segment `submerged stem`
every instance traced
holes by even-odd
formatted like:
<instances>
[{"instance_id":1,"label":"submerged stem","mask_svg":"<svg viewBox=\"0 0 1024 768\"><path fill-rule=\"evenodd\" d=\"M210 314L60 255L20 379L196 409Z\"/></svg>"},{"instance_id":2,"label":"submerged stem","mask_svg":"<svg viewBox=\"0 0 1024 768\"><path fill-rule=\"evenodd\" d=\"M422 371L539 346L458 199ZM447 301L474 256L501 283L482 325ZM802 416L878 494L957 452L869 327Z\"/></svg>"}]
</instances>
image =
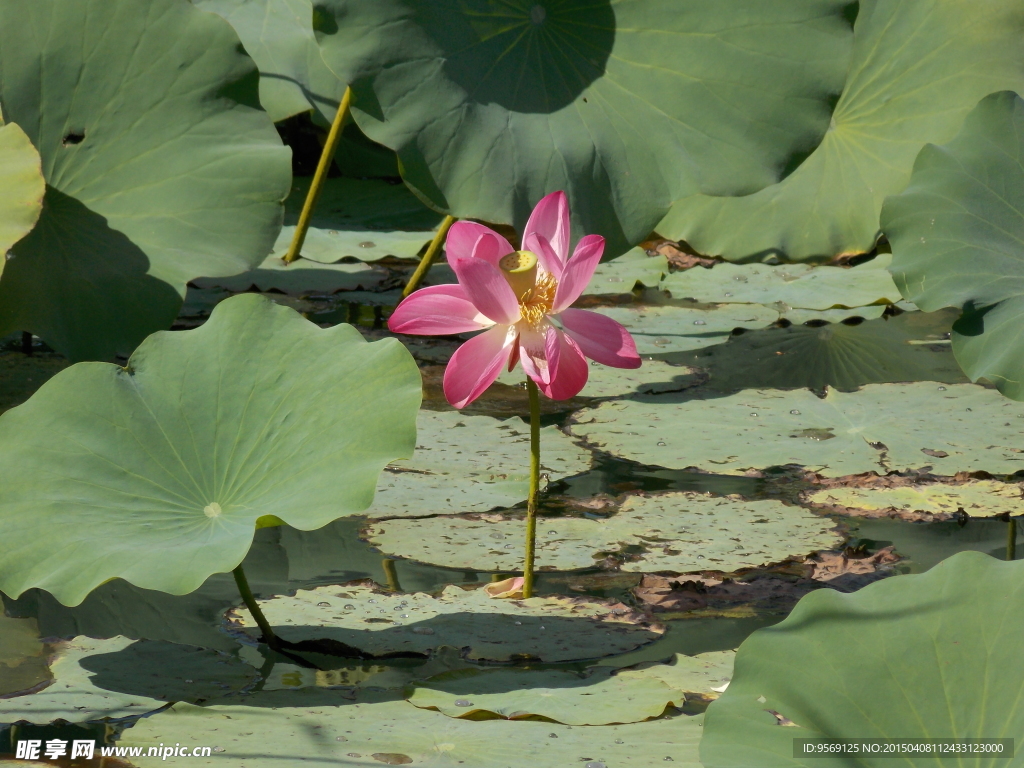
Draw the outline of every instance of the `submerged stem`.
<instances>
[{"instance_id":1,"label":"submerged stem","mask_svg":"<svg viewBox=\"0 0 1024 768\"><path fill-rule=\"evenodd\" d=\"M540 454L540 411L539 394L537 386L531 378L527 377L527 387L529 398L530 422L530 474L527 521L523 593L525 599L533 596L535 551L537 495L539 488Z\"/></svg>"},{"instance_id":2,"label":"submerged stem","mask_svg":"<svg viewBox=\"0 0 1024 768\"><path fill-rule=\"evenodd\" d=\"M310 187L305 200L290 246L283 260L286 264L290 264L298 258L304 242L316 204L321 192L341 136L344 120L348 113L351 100L351 89L347 88L343 96L323 149Z\"/></svg>"},{"instance_id":3,"label":"submerged stem","mask_svg":"<svg viewBox=\"0 0 1024 768\"><path fill-rule=\"evenodd\" d=\"M417 289L439 252L448 231L456 219L448 214L444 219L434 237L409 280L403 291L403 299Z\"/></svg>"},{"instance_id":4,"label":"submerged stem","mask_svg":"<svg viewBox=\"0 0 1024 768\"><path fill-rule=\"evenodd\" d=\"M232 572L243 601L251 613L262 633L264 642L272 649L277 650L279 645L279 641L259 606L250 588L241 563Z\"/></svg>"}]
</instances>

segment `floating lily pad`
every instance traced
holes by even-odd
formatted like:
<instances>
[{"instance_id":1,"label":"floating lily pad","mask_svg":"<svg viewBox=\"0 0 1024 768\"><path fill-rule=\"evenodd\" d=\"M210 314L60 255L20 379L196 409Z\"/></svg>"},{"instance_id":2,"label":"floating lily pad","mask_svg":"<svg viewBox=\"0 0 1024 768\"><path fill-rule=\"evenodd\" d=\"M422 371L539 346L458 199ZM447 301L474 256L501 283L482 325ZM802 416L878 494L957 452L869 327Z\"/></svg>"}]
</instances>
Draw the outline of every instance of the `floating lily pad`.
<instances>
[{"instance_id":1,"label":"floating lily pad","mask_svg":"<svg viewBox=\"0 0 1024 768\"><path fill-rule=\"evenodd\" d=\"M577 413L570 432L617 456L673 469L697 468L719 474L740 474L749 469L797 464L829 477L873 471L881 473L931 466L937 475L980 470L1000 474L1024 470L1024 455L1020 446L1022 408L993 390L969 384L943 386L925 381L907 384L875 384L850 393L829 390L824 400L807 390L750 390L717 399L684 401L667 408L664 395L661 402L609 401Z\"/></svg>"},{"instance_id":2,"label":"floating lily pad","mask_svg":"<svg viewBox=\"0 0 1024 768\"><path fill-rule=\"evenodd\" d=\"M781 302L792 308L823 310L835 307L847 308L894 303L902 298L887 269L891 262L891 254L882 254L867 262L851 268L833 266L742 264L718 263L712 269L696 268L670 274L662 282L661 286L677 299L689 298L702 303L754 303L767 304Z\"/></svg>"},{"instance_id":3,"label":"floating lily pad","mask_svg":"<svg viewBox=\"0 0 1024 768\"><path fill-rule=\"evenodd\" d=\"M311 226L322 230L352 233L350 237L359 237L376 242L374 238L401 231L428 233L424 241L431 239L433 230L440 224L443 216L427 207L404 184L378 179L362 179L335 177L326 180L316 207L311 218ZM290 195L285 202L285 224L295 226L309 190L311 178L294 178Z\"/></svg>"},{"instance_id":4,"label":"floating lily pad","mask_svg":"<svg viewBox=\"0 0 1024 768\"><path fill-rule=\"evenodd\" d=\"M51 677L46 656L46 647L41 640L37 621L33 618L11 618L0 613L0 698L33 689L46 683Z\"/></svg>"},{"instance_id":5,"label":"floating lily pad","mask_svg":"<svg viewBox=\"0 0 1024 768\"><path fill-rule=\"evenodd\" d=\"M671 364L661 360L644 360L641 367L636 369L611 368L592 361L587 382L579 396L598 398L623 397L632 394L650 394L680 391L698 385L705 378L692 368L683 365ZM510 386L525 385L525 374L518 368L511 372L503 372L496 381Z\"/></svg>"},{"instance_id":6,"label":"floating lily pad","mask_svg":"<svg viewBox=\"0 0 1024 768\"><path fill-rule=\"evenodd\" d=\"M311 109L319 109L328 119L332 119L347 85L336 77L323 61L313 34L313 3L308 0L191 0L202 9L220 15L231 24L260 71L260 102L275 122Z\"/></svg>"},{"instance_id":7,"label":"floating lily pad","mask_svg":"<svg viewBox=\"0 0 1024 768\"><path fill-rule=\"evenodd\" d=\"M897 487L836 487L809 492L805 498L810 504L827 507L829 511L866 517L895 516L912 519L951 519L961 509L973 517L986 517L1007 513L1016 516L1024 513L1024 502L1021 485L989 480L975 480L959 485L941 484L911 485Z\"/></svg>"},{"instance_id":8,"label":"floating lily pad","mask_svg":"<svg viewBox=\"0 0 1024 768\"><path fill-rule=\"evenodd\" d=\"M406 180L432 201L459 217L523 225L532 203L551 190L566 189L579 231L609 237L610 251L621 253L648 235L673 199L698 191L714 194L745 194L777 181L790 158L818 140L828 128L829 98L841 88L852 36L840 1L820 0L767 4L747 0L680 6L673 0L651 0L641 3L523 0L498 5L487 0L385 0L359 5L337 0L325 0L317 32L325 60L340 79L354 83L353 117L368 137L399 152Z\"/></svg>"},{"instance_id":9,"label":"floating lily pad","mask_svg":"<svg viewBox=\"0 0 1024 768\"><path fill-rule=\"evenodd\" d=\"M637 247L616 258L598 265L585 291L583 295L616 294L631 292L638 283L647 287L657 287L663 276L668 270L668 258L662 254L651 256L642 248Z\"/></svg>"},{"instance_id":10,"label":"floating lily pad","mask_svg":"<svg viewBox=\"0 0 1024 768\"><path fill-rule=\"evenodd\" d=\"M407 700L416 707L436 710L450 717L466 717L482 711L512 720L541 716L565 725L603 725L619 723L635 723L662 715L668 706L681 706L684 700L682 693L653 676L617 676L608 668L599 668L588 675L556 670L466 670L443 674L415 686Z\"/></svg>"},{"instance_id":11,"label":"floating lily pad","mask_svg":"<svg viewBox=\"0 0 1024 768\"><path fill-rule=\"evenodd\" d=\"M429 653L442 646L461 648L466 659L502 662L528 658L551 662L596 658L626 652L658 638L664 629L646 625L622 605L581 598L539 597L516 601L490 598L482 589L468 590L449 585L438 598L425 593L392 594L364 585L322 587L259 601L277 636L292 642L307 640L334 640L376 655L398 652ZM248 611L241 608L228 612L229 624L252 633L258 632Z\"/></svg>"},{"instance_id":12,"label":"floating lily pad","mask_svg":"<svg viewBox=\"0 0 1024 768\"><path fill-rule=\"evenodd\" d=\"M906 313L897 317L854 324L798 325L749 332L729 339L726 343L674 358L675 362L708 369L710 376L709 386L716 391L735 391L740 389L769 387L776 388L808 387L821 390L827 386L849 391L866 384L926 380L947 383L959 383L968 381L954 359L949 343L940 337L951 327L949 313L936 313L937 317L927 317L922 313Z\"/></svg>"},{"instance_id":13,"label":"floating lily pad","mask_svg":"<svg viewBox=\"0 0 1024 768\"><path fill-rule=\"evenodd\" d=\"M694 694L705 699L716 699L728 685L732 678L735 655L735 650L706 652L695 656L675 654L669 664L644 664L632 669L618 671L617 677L625 679L655 679L663 682L673 689L689 694Z\"/></svg>"},{"instance_id":14,"label":"floating lily pad","mask_svg":"<svg viewBox=\"0 0 1024 768\"><path fill-rule=\"evenodd\" d=\"M669 306L638 306L603 308L594 310L617 321L627 328L635 340L638 352L642 355L686 351L697 349L725 342L736 327L750 329L768 327L780 317L777 311L757 304L749 305L727 305L706 309Z\"/></svg>"},{"instance_id":15,"label":"floating lily pad","mask_svg":"<svg viewBox=\"0 0 1024 768\"><path fill-rule=\"evenodd\" d=\"M961 552L922 574L887 579L848 596L823 589L804 597L785 621L750 635L737 652L734 679L725 693L708 709L701 750L701 762L709 768L824 766L828 768L851 765L850 757L794 758L794 738L866 739L991 738L1017 739L1024 730L1016 640L1024 631L1024 615L1017 609L1024 595L1024 563L1004 562L976 552ZM1019 755L1010 761L985 754L959 754L948 760L929 753L902 753L897 762L915 768L947 763L969 768L1020 763ZM856 764L871 768L894 764L887 757L857 756Z\"/></svg>"},{"instance_id":16,"label":"floating lily pad","mask_svg":"<svg viewBox=\"0 0 1024 768\"><path fill-rule=\"evenodd\" d=\"M51 665L54 681L41 691L10 698L0 698L0 720L9 723L24 721L37 724L46 724L58 719L79 723L116 720L144 715L174 701L198 701L223 697L252 685L259 678L255 670L223 653L160 641L135 641L122 637L101 640L79 637L61 646Z\"/></svg>"},{"instance_id":17,"label":"floating lily pad","mask_svg":"<svg viewBox=\"0 0 1024 768\"><path fill-rule=\"evenodd\" d=\"M373 262L389 256L413 260L432 238L433 233L428 231L412 232L399 231L349 230L344 231L309 228L300 255L304 260L332 265L345 259L357 259L363 262ZM293 237L295 228L291 226L283 228L273 251L280 259L286 253Z\"/></svg>"},{"instance_id":18,"label":"floating lily pad","mask_svg":"<svg viewBox=\"0 0 1024 768\"><path fill-rule=\"evenodd\" d=\"M257 649L250 646L240 646L238 655L261 672L264 679L260 691L288 690L293 691L306 688L366 689L403 691L412 683L422 681L450 671L477 668L473 663L462 658L459 648L439 647L428 659L391 659L381 662L346 659L320 654L305 653L305 657L314 658L323 669L287 663L275 660L268 672L265 658Z\"/></svg>"},{"instance_id":19,"label":"floating lily pad","mask_svg":"<svg viewBox=\"0 0 1024 768\"><path fill-rule=\"evenodd\" d=\"M626 546L643 547L646 551L621 564L622 571L644 572L661 571L682 573L703 570L733 571L743 568L756 567L838 545L842 540L829 520L775 500L749 501L684 492L629 498L614 516L603 519L559 517L539 520L536 559L538 569L568 570L595 566L597 560ZM425 519L387 521L368 528L368 540L387 554L432 563L484 571L521 570L525 527L521 520L434 517Z\"/></svg>"},{"instance_id":20,"label":"floating lily pad","mask_svg":"<svg viewBox=\"0 0 1024 768\"><path fill-rule=\"evenodd\" d=\"M146 335L172 325L188 281L196 277L237 274L262 262L278 233L290 176L290 156L256 98L255 67L239 46L238 37L224 20L179 0L41 0L32 3L0 2L0 72L5 120L19 124L39 151L47 186L42 214L34 230L14 246L0 282L0 335L29 330L73 360L127 357Z\"/></svg>"},{"instance_id":21,"label":"floating lily pad","mask_svg":"<svg viewBox=\"0 0 1024 768\"><path fill-rule=\"evenodd\" d=\"M28 402L0 416L0 536L7 546L0 586L14 598L30 587L44 588L67 605L78 605L94 587L117 576L141 587L183 595L195 589L212 573L230 571L241 562L251 543L257 520L268 515L307 531L370 506L379 471L388 462L412 450L422 382L414 360L396 340L367 344L356 330L346 324L324 330L260 296L246 294L223 301L197 330L159 334L147 339L124 368L108 364L75 365L50 379ZM54 525L73 514L76 525Z\"/></svg>"},{"instance_id":22,"label":"floating lily pad","mask_svg":"<svg viewBox=\"0 0 1024 768\"><path fill-rule=\"evenodd\" d=\"M1024 171L1019 160L1024 152L1024 100L1012 93L999 93L985 98L967 118L960 134L945 147L926 146L918 157L909 187L902 193L887 200L883 213L883 223L894 249L894 277L907 297L925 309L954 306L965 310L953 333L953 351L964 370L972 380L988 379L1010 398L1024 399L1024 370L1021 363L1022 347L1020 339L1024 267L1021 244L1024 233Z\"/></svg>"},{"instance_id":23,"label":"floating lily pad","mask_svg":"<svg viewBox=\"0 0 1024 768\"><path fill-rule=\"evenodd\" d=\"M216 747L211 757L189 759L197 768L212 768L243 759L246 768L269 768L299 761L308 766L463 765L475 768L507 768L511 765L552 768L589 763L618 768L649 768L667 761L682 768L701 768L697 755L703 717L680 716L641 723L598 727L573 727L555 723L495 721L477 722L455 718L367 692L352 702L340 702L337 692L308 690L297 692L260 693L247 697L245 705L214 705L201 708L182 703L142 721L123 733L119 746L155 746L161 743ZM166 766L158 757L131 758L139 768Z\"/></svg>"},{"instance_id":24,"label":"floating lily pad","mask_svg":"<svg viewBox=\"0 0 1024 768\"><path fill-rule=\"evenodd\" d=\"M836 308L824 310L813 310L793 308L785 304L775 303L768 306L779 310L782 318L789 320L792 324L821 323L838 323L851 318L860 318L866 320L877 319L883 315L888 305L872 305L864 307L846 308Z\"/></svg>"},{"instance_id":25,"label":"floating lily pad","mask_svg":"<svg viewBox=\"0 0 1024 768\"><path fill-rule=\"evenodd\" d=\"M325 263L301 258L290 264L285 264L278 255L270 255L258 268L233 276L193 280L194 285L200 288L212 288L217 287L236 292L245 292L255 286L260 291L278 291L292 295L302 295L310 293L334 293L339 291L371 288L381 283L388 275L364 263Z\"/></svg>"},{"instance_id":26,"label":"floating lily pad","mask_svg":"<svg viewBox=\"0 0 1024 768\"><path fill-rule=\"evenodd\" d=\"M45 183L42 173L40 156L23 130L15 124L4 125L0 115L0 254L6 254L11 247L31 230L41 214ZM7 260L0 259L0 272Z\"/></svg>"},{"instance_id":27,"label":"floating lily pad","mask_svg":"<svg viewBox=\"0 0 1024 768\"><path fill-rule=\"evenodd\" d=\"M785 180L750 196L733 198L699 195L679 200L656 230L666 237L685 240L701 253L722 255L731 260L760 260L768 254L781 254L792 261L871 251L879 234L879 213L886 196L900 192L908 183L917 152L928 142L941 143L954 138L966 114L987 94L1003 89L1024 90L1019 47L1024 28L1017 0L994 0L983 5L953 2L923 4L898 0L863 0L856 19L852 60L828 130L818 147Z\"/></svg>"},{"instance_id":28,"label":"floating lily pad","mask_svg":"<svg viewBox=\"0 0 1024 768\"><path fill-rule=\"evenodd\" d=\"M529 427L518 417L503 421L485 416L471 416L452 411L438 412L421 410L417 418L417 447L412 459L391 463L380 478L374 503L366 513L372 517L407 517L457 512L481 512L502 506L510 506L527 498L529 491ZM542 472L549 481L585 472L591 467L591 455L552 425L541 430Z\"/></svg>"}]
</instances>

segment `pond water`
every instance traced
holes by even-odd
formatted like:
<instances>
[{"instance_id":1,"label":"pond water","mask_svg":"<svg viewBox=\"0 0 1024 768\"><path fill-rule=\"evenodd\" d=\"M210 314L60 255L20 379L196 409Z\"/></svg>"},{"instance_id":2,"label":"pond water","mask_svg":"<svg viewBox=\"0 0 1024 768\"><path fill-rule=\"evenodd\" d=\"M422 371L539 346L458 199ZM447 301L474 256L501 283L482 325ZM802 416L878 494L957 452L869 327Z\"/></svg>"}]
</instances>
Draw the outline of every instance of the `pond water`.
<instances>
[{"instance_id":1,"label":"pond water","mask_svg":"<svg viewBox=\"0 0 1024 768\"><path fill-rule=\"evenodd\" d=\"M189 645L225 652L260 672L252 691L310 687L344 687L346 680L412 681L423 677L422 663L406 660L359 662L316 655L315 665L244 642L225 631L223 613L241 603L231 574L217 574L191 595L173 596L114 581L97 588L80 606L68 608L38 589L3 601L8 619L31 619L31 638L25 639L25 622L0 625L0 697L43 689L52 676L46 659L61 640L79 636L101 639L119 636ZM672 351L645 356L670 363L690 377L681 400L724 398L745 388L835 388L848 391L872 383L921 379L952 384L964 381L948 346L951 313L896 312L894 316L825 325L784 324L732 334L724 343L688 351ZM479 586L503 575L468 569L453 561L445 567L384 555L365 540L368 518L359 516L339 520L318 531L301 531L285 526L258 530L244 566L254 592L261 598L367 579L396 594L419 592L438 594L448 585ZM552 519L563 516L602 519L608 510L593 501L620 502L626 496L685 492L750 501L773 499L796 505L814 485L813 478L792 468L740 475L648 466L595 448L591 470L553 481L545 493L541 512ZM919 573L960 550L978 550L1002 559L1007 547L1007 523L989 516L919 522L896 518L833 515L843 539L832 549L862 560L890 546L900 559L877 575ZM752 631L782 620L796 598L764 602L753 599L699 610L653 613L667 629L659 639L613 658L617 667L737 648ZM589 569L538 573L538 595L588 596L644 609L637 591L646 575L618 569L614 560ZM372 340L387 335L383 322L391 308L380 302L395 301L393 293L336 296L304 299L268 294L320 323L353 322ZM20 339L13 339L0 356L0 403L5 409L21 401L65 363L39 347L31 358L24 356ZM92 738L110 744L133 719L110 725L11 725L0 733L0 753L12 738ZM425 409L449 410L438 388L451 342L411 342L425 376ZM498 384L465 413L504 418L527 413L525 392L516 385ZM196 327L228 292L212 288L191 291L177 328ZM591 300L592 306L688 306L650 290ZM798 552L778 566L727 574L739 582L767 575L792 584L802 577L797 561L811 552ZM580 408L598 404L598 400L579 398L568 403L545 403L544 424L565 428ZM463 657L442 655L429 661L430 675L482 667ZM512 667L525 673L542 669L582 672L594 661L547 663L540 660ZM708 702L697 697L680 710L688 715L701 711Z\"/></svg>"}]
</instances>

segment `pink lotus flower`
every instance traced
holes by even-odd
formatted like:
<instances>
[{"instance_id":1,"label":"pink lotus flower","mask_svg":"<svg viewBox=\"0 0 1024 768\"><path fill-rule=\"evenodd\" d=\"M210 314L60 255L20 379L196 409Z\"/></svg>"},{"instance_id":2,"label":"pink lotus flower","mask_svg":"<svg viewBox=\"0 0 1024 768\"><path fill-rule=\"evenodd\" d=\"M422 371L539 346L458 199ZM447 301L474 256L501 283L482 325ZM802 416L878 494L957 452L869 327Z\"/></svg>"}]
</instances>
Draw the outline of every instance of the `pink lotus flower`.
<instances>
[{"instance_id":1,"label":"pink lotus flower","mask_svg":"<svg viewBox=\"0 0 1024 768\"><path fill-rule=\"evenodd\" d=\"M569 307L583 293L604 251L604 237L593 235L584 236L569 259L569 212L565 193L558 191L543 198L533 211L523 234L523 250L517 252L503 236L482 225L466 221L455 222L448 234L446 244L448 260L458 279L458 284L423 288L410 295L396 309L387 323L393 332L422 335L447 335L487 329L460 346L451 359L444 376L445 398L458 409L478 398L506 367L511 371L518 361L545 396L559 401L580 393L588 378L587 358L616 368L637 368L642 364L633 340L624 326L601 314Z\"/></svg>"}]
</instances>

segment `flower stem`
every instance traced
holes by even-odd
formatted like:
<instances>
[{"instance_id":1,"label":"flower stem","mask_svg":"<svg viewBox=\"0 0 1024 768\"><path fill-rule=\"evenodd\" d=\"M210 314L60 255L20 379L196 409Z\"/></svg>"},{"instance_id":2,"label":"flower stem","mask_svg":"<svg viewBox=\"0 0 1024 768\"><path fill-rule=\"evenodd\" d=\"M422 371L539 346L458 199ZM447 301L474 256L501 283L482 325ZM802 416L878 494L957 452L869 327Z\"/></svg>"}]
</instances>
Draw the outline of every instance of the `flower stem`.
<instances>
[{"instance_id":1,"label":"flower stem","mask_svg":"<svg viewBox=\"0 0 1024 768\"><path fill-rule=\"evenodd\" d=\"M1006 561L1012 561L1016 559L1017 520L1007 513L1007 521L1008 525L1007 534L1006 557Z\"/></svg>"},{"instance_id":2,"label":"flower stem","mask_svg":"<svg viewBox=\"0 0 1024 768\"><path fill-rule=\"evenodd\" d=\"M351 88L346 88L320 157L318 165L308 192L288 251L282 260L288 265L299 257L317 201L322 191L332 161L341 137L343 124L348 113L351 100Z\"/></svg>"},{"instance_id":3,"label":"flower stem","mask_svg":"<svg viewBox=\"0 0 1024 768\"><path fill-rule=\"evenodd\" d=\"M419 284L427 273L440 250L448 231L456 219L449 214L443 220L438 230L404 289L403 298L407 297L418 288Z\"/></svg>"},{"instance_id":4,"label":"flower stem","mask_svg":"<svg viewBox=\"0 0 1024 768\"><path fill-rule=\"evenodd\" d=\"M539 489L540 451L540 409L538 388L534 381L527 377L527 389L529 397L530 421L530 474L527 521L523 594L524 598L533 597L535 551L537 494Z\"/></svg>"},{"instance_id":5,"label":"flower stem","mask_svg":"<svg viewBox=\"0 0 1024 768\"><path fill-rule=\"evenodd\" d=\"M243 601L251 613L261 631L263 640L270 648L277 650L279 646L279 641L261 610L250 588L242 566L240 563L232 572Z\"/></svg>"}]
</instances>

